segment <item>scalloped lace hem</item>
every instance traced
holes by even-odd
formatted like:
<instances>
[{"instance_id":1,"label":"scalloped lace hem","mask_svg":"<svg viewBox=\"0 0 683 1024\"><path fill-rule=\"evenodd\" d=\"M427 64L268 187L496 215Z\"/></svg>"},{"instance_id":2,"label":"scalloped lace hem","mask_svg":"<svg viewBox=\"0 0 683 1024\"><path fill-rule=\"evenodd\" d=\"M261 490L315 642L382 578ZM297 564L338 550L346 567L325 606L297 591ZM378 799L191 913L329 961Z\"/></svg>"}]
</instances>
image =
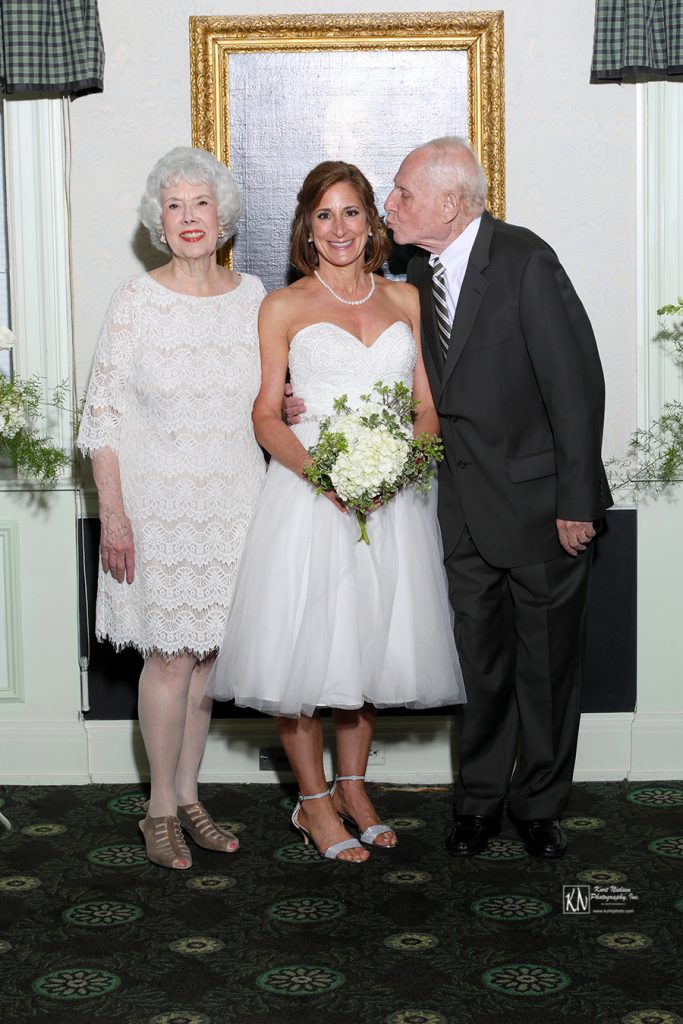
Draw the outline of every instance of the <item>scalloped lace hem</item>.
<instances>
[{"instance_id":1,"label":"scalloped lace hem","mask_svg":"<svg viewBox=\"0 0 683 1024\"><path fill-rule=\"evenodd\" d=\"M194 648L183 646L170 649L152 645L145 645L134 639L124 639L116 638L109 633L97 631L96 635L99 642L108 641L118 654L130 648L137 650L145 658L155 655L161 656L163 660L169 662L183 654L190 654L199 662L205 661L216 656L219 649L216 645L205 648Z\"/></svg>"}]
</instances>

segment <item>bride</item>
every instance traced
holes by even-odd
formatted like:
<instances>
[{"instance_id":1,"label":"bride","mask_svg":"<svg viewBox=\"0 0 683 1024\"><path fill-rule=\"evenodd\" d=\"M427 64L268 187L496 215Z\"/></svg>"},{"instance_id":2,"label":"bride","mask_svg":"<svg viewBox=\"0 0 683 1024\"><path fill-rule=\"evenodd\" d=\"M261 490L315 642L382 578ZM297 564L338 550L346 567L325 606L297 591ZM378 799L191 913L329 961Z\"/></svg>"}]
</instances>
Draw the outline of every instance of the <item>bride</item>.
<instances>
[{"instance_id":1,"label":"bride","mask_svg":"<svg viewBox=\"0 0 683 1024\"><path fill-rule=\"evenodd\" d=\"M288 287L271 293L261 305L259 324L263 383L252 412L257 441L273 456L246 543L223 645L209 684L210 695L276 715L281 741L301 791L291 821L324 857L356 862L368 859L367 846L394 847L397 841L394 831L380 822L365 790L365 774L377 707L430 708L464 701L462 678L454 644L434 492L426 496L406 488L368 517L369 546L357 543L357 521L333 490L318 496L302 471L311 460L306 450L317 442L320 418L332 412L334 399L345 393L351 407L380 380L389 386L400 380L410 387L418 404L413 432L438 433L438 422L420 352L418 295L415 287L375 276L390 247L368 180L354 165L329 160L312 169L302 184L293 226L290 261L304 276ZM331 707L336 737L336 776L331 790L325 781L320 711ZM282 394L288 368L295 394L305 402L307 412L293 428L281 420ZM359 834L360 842L348 833L345 823Z\"/></svg>"}]
</instances>

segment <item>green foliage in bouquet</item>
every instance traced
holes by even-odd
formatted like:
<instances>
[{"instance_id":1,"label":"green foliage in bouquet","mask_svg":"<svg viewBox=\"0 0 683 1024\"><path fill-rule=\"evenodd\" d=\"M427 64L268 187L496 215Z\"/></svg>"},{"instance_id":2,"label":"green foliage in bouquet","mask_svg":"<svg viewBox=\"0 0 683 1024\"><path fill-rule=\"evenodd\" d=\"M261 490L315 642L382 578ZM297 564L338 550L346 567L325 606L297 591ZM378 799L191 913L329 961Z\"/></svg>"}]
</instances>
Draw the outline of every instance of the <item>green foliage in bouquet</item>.
<instances>
[{"instance_id":1,"label":"green foliage in bouquet","mask_svg":"<svg viewBox=\"0 0 683 1024\"><path fill-rule=\"evenodd\" d=\"M367 515L379 505L387 503L401 488L411 485L423 494L429 491L434 474L434 463L443 459L443 446L440 437L425 434L413 439L412 424L417 404L405 384L398 382L391 387L378 380L369 395L361 395L361 405L355 410L349 407L347 394L340 396L334 403L334 415L322 419L318 443L307 451L313 462L304 468L304 474L315 487L317 493L334 490L341 499L355 509L361 532L359 539L369 543L366 527Z\"/></svg>"}]
</instances>

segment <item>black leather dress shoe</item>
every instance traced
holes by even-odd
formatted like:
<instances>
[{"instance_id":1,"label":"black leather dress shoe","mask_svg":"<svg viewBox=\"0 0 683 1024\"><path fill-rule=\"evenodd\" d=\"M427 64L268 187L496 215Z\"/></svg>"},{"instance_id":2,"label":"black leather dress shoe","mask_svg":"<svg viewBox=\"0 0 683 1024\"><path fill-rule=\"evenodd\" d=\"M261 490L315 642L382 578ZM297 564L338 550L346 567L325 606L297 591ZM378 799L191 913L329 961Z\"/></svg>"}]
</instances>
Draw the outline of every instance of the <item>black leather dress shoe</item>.
<instances>
[{"instance_id":1,"label":"black leather dress shoe","mask_svg":"<svg viewBox=\"0 0 683 1024\"><path fill-rule=\"evenodd\" d=\"M446 841L447 851L454 856L471 856L482 852L488 844L489 838L499 834L501 827L499 819L492 817L473 815L458 815L452 830Z\"/></svg>"},{"instance_id":2,"label":"black leather dress shoe","mask_svg":"<svg viewBox=\"0 0 683 1024\"><path fill-rule=\"evenodd\" d=\"M525 848L530 855L542 858L557 858L563 856L567 847L567 840L557 820L553 819L534 819L527 821L519 821L515 823L519 834L523 841Z\"/></svg>"}]
</instances>

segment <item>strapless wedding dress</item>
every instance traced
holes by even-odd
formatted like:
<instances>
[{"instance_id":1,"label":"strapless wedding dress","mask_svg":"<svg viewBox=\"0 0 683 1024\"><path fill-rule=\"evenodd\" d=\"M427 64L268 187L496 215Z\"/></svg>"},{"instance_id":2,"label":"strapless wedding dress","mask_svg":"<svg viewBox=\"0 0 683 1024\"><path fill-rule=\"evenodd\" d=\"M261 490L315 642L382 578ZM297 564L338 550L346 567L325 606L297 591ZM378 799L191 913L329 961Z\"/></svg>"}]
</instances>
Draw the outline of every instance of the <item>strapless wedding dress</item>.
<instances>
[{"instance_id":1,"label":"strapless wedding dress","mask_svg":"<svg viewBox=\"0 0 683 1024\"><path fill-rule=\"evenodd\" d=\"M345 515L297 474L272 459L243 552L224 640L208 686L211 696L272 714L311 715L316 707L359 708L366 700L379 708L393 706L421 709L462 702L465 698L453 632L436 510L436 481L426 497L408 488L368 516L369 546L358 542L359 530L354 512ZM408 326L399 320L384 330L370 347L334 323L317 323L300 330L290 344L289 367L294 391L308 407L302 422L292 428L306 448L317 442L320 417L332 412L334 399L345 393L351 407L380 380L390 385L400 380L411 388L417 345Z\"/></svg>"}]
</instances>

